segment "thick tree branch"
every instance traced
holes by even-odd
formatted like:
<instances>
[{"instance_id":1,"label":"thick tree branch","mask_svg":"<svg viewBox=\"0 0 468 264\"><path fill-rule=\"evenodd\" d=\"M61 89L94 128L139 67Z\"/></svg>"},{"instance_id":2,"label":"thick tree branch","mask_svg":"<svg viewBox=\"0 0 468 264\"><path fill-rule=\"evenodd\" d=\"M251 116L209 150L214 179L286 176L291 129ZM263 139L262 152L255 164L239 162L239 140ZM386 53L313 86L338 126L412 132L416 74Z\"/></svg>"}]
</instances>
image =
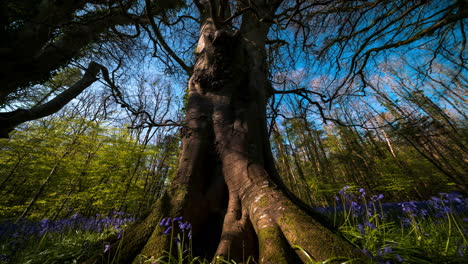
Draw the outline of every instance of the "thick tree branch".
<instances>
[{"instance_id":1,"label":"thick tree branch","mask_svg":"<svg viewBox=\"0 0 468 264\"><path fill-rule=\"evenodd\" d=\"M77 15L77 10L82 10L87 1L49 1L41 1L37 8L31 11L31 16L27 14L22 17L17 17L18 21L24 21L24 25L20 22L18 28L7 29L0 42L1 46L0 51L3 62L0 66L0 78L3 84L0 88L0 104L6 103L9 97L24 88L34 84L43 82L48 79L55 70L68 64L71 60L83 56L82 52L86 47L100 39L105 33L109 32L113 35L117 34L121 38L133 38L139 36L139 27L137 23L148 24L146 11L141 14L128 13L130 8L137 2L133 0L127 1L119 1L103 1L102 7L90 10L83 14ZM170 4L163 7L152 4L149 10L154 14L158 14L181 4L181 1L166 1ZM115 30L115 26L124 26L134 24L137 31L135 35L127 35ZM11 7L6 7L0 4L0 8L6 8L6 12L10 11ZM168 45L159 40L162 46L167 50ZM9 24L1 24L6 28L10 26ZM94 3L99 1L90 1ZM115 38L109 41L115 41Z\"/></svg>"},{"instance_id":2,"label":"thick tree branch","mask_svg":"<svg viewBox=\"0 0 468 264\"><path fill-rule=\"evenodd\" d=\"M76 83L66 90L48 102L44 104L36 106L30 109L18 109L14 111L0 113L0 138L8 138L8 134L17 126L22 123L47 116L57 112L72 100L78 96L81 92L92 84L97 80L97 74L104 67L95 62L91 62L82 78Z\"/></svg>"}]
</instances>

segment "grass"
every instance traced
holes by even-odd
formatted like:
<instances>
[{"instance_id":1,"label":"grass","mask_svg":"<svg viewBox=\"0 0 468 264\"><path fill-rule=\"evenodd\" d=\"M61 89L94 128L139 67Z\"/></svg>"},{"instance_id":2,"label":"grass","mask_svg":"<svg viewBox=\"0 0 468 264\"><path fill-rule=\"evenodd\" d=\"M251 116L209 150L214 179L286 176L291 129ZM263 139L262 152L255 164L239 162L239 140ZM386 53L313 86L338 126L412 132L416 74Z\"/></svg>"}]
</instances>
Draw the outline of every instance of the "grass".
<instances>
[{"instance_id":1,"label":"grass","mask_svg":"<svg viewBox=\"0 0 468 264\"><path fill-rule=\"evenodd\" d=\"M435 197L428 201L413 201L397 203L382 203L383 195L377 195L368 197L363 189L355 193L351 192L345 187L336 198L337 206L330 208L322 208L321 212L331 218L344 236L359 247L376 263L466 263L466 259L468 243L466 236L467 231L466 226L467 222L468 200L456 194L441 194L439 198Z\"/></svg>"},{"instance_id":2,"label":"grass","mask_svg":"<svg viewBox=\"0 0 468 264\"><path fill-rule=\"evenodd\" d=\"M135 220L131 217L127 217L121 213L116 212L107 216L99 216L88 218L82 217L76 214L70 218L57 221L50 221L46 219L38 222L24 220L17 222L5 221L0 224L0 263L26 263L30 264L57 263L79 263L95 254L94 253L105 249L107 245L105 239L113 235L118 237L123 235L123 230L127 224Z\"/></svg>"},{"instance_id":3,"label":"grass","mask_svg":"<svg viewBox=\"0 0 468 264\"><path fill-rule=\"evenodd\" d=\"M353 192L346 186L336 198L336 206L329 208L320 208L316 209L329 218L348 240L357 246L376 263L413 263L417 264L434 263L466 263L468 251L467 232L467 223L468 200L454 194L443 194L428 201L414 201L398 203L383 203L383 195L367 196L363 189ZM0 224L0 263L79 263L96 253L108 250L107 238L112 235L122 236L126 224L135 220L120 213L115 213L105 217L86 218L75 215L71 218L53 222L45 220L39 222L23 221L18 223L4 222ZM170 248L166 255L159 258L149 256L144 259L144 263L160 263L164 264L195 263L205 264L211 261L193 255L191 249L191 225L179 217L174 218L164 218L159 225L165 227L164 233L176 241L174 248ZM334 263L339 259L333 259L323 262L314 262L310 257L309 264ZM220 263L236 264L234 260L218 259ZM308 255L300 245L293 245L294 249ZM243 263L257 263L251 256ZM341 263L358 263L351 260L341 259ZM116 263L116 260L108 259L106 263Z\"/></svg>"}]
</instances>

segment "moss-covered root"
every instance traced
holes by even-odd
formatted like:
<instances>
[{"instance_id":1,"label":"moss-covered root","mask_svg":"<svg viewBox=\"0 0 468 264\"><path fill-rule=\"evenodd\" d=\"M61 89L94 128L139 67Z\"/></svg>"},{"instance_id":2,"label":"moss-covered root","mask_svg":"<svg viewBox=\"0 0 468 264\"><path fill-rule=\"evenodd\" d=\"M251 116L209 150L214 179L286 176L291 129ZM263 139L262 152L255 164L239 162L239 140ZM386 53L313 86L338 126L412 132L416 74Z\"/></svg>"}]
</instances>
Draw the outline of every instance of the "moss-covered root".
<instances>
[{"instance_id":1,"label":"moss-covered root","mask_svg":"<svg viewBox=\"0 0 468 264\"><path fill-rule=\"evenodd\" d=\"M131 263L134 258L144 246L148 239L154 231L160 218L156 210L148 216L143 222L136 223L126 229L126 231L120 240L118 240L114 237L109 239L111 243L110 247L104 253L100 253L82 263L91 264L106 263L110 260L112 260L116 263Z\"/></svg>"},{"instance_id":2,"label":"moss-covered root","mask_svg":"<svg viewBox=\"0 0 468 264\"><path fill-rule=\"evenodd\" d=\"M274 263L300 263L300 260L291 248L280 229L277 225L268 227L264 227L258 230L257 233L259 244L259 263L263 263L267 264Z\"/></svg>"},{"instance_id":3,"label":"moss-covered root","mask_svg":"<svg viewBox=\"0 0 468 264\"><path fill-rule=\"evenodd\" d=\"M159 224L163 217L172 216L182 216L182 210L187 200L187 188L182 185L172 185L169 189L158 202L159 204L153 210L153 215L147 224L155 225L151 232L145 239L143 245L139 248L138 255L132 254L134 258L133 262L129 261L121 263L131 263L135 264L146 263L145 261L149 259L157 259L163 256L167 256L171 244L170 236L164 234L164 230Z\"/></svg>"},{"instance_id":4,"label":"moss-covered root","mask_svg":"<svg viewBox=\"0 0 468 264\"><path fill-rule=\"evenodd\" d=\"M356 263L367 263L368 259L359 249L354 246L342 236L333 232L305 213L290 202L285 200L282 204L281 209L281 217L277 218L276 222L281 229L285 237L291 246L298 246L305 250L315 261L322 261L341 258L342 263L342 258L351 259L355 259ZM298 252L299 256L304 260L307 258L303 252Z\"/></svg>"},{"instance_id":5,"label":"moss-covered root","mask_svg":"<svg viewBox=\"0 0 468 264\"><path fill-rule=\"evenodd\" d=\"M302 210L284 195L280 190L267 184L261 185L253 185L250 189L246 190L246 194L243 202L249 209L250 218L258 236L260 249L259 260L260 263L301 263L297 262L285 261L288 255L285 249L291 249L296 246L305 250L297 250L295 255L301 258L303 262L310 262L310 257L315 261L330 261L330 259L344 258L351 259L360 259L355 263L367 263L366 257L353 245L343 237L329 229ZM308 255L304 254L305 251Z\"/></svg>"},{"instance_id":6,"label":"moss-covered root","mask_svg":"<svg viewBox=\"0 0 468 264\"><path fill-rule=\"evenodd\" d=\"M132 263L136 264L149 263L144 261L151 259L155 259L168 254L164 252L168 250L170 241L169 236L163 234L163 230L159 227L155 228L151 236L147 241L144 247L141 251L139 255L135 257Z\"/></svg>"},{"instance_id":7,"label":"moss-covered root","mask_svg":"<svg viewBox=\"0 0 468 264\"><path fill-rule=\"evenodd\" d=\"M152 238L152 234L157 233L158 231L159 222L167 210L167 198L165 194L164 197L157 202L149 215L141 222L136 223L127 228L126 229L121 239L117 241L117 237L109 239L111 244L106 252L98 254L84 262L84 264L108 263L109 259L116 263L131 263L140 252L146 245L150 238Z\"/></svg>"}]
</instances>

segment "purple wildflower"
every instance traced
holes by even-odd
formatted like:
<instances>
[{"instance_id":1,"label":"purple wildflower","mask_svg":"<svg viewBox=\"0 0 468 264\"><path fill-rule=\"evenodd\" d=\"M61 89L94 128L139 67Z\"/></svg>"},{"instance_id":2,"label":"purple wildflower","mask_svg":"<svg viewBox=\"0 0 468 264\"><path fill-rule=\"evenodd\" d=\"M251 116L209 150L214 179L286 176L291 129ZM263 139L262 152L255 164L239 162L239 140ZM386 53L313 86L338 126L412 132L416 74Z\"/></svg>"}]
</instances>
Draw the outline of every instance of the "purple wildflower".
<instances>
[{"instance_id":1,"label":"purple wildflower","mask_svg":"<svg viewBox=\"0 0 468 264\"><path fill-rule=\"evenodd\" d=\"M182 230L187 230L191 229L191 225L188 221L184 223L180 222L179 224L179 228Z\"/></svg>"},{"instance_id":2,"label":"purple wildflower","mask_svg":"<svg viewBox=\"0 0 468 264\"><path fill-rule=\"evenodd\" d=\"M173 226L168 227L163 233L163 234L167 234L171 231L172 227Z\"/></svg>"},{"instance_id":3,"label":"purple wildflower","mask_svg":"<svg viewBox=\"0 0 468 264\"><path fill-rule=\"evenodd\" d=\"M399 262L403 262L404 260L399 254L395 254L396 257Z\"/></svg>"},{"instance_id":4,"label":"purple wildflower","mask_svg":"<svg viewBox=\"0 0 468 264\"><path fill-rule=\"evenodd\" d=\"M372 201L375 202L376 202L384 198L384 195L383 194L379 194L377 195L373 195L371 198Z\"/></svg>"},{"instance_id":5,"label":"purple wildflower","mask_svg":"<svg viewBox=\"0 0 468 264\"><path fill-rule=\"evenodd\" d=\"M398 217L403 226L410 226L411 224L411 220L408 218L402 217Z\"/></svg>"},{"instance_id":6,"label":"purple wildflower","mask_svg":"<svg viewBox=\"0 0 468 264\"><path fill-rule=\"evenodd\" d=\"M392 248L389 246L388 246L384 248L384 254L387 254L392 253Z\"/></svg>"},{"instance_id":7,"label":"purple wildflower","mask_svg":"<svg viewBox=\"0 0 468 264\"><path fill-rule=\"evenodd\" d=\"M365 248L363 248L362 251L364 254L371 258L375 258L374 257L371 252L370 252Z\"/></svg>"},{"instance_id":8,"label":"purple wildflower","mask_svg":"<svg viewBox=\"0 0 468 264\"><path fill-rule=\"evenodd\" d=\"M370 227L372 229L376 229L376 226L374 224L367 221L365 221L364 225Z\"/></svg>"},{"instance_id":9,"label":"purple wildflower","mask_svg":"<svg viewBox=\"0 0 468 264\"><path fill-rule=\"evenodd\" d=\"M359 191L361 194L360 198L364 198L366 195L365 189L364 188L360 188Z\"/></svg>"},{"instance_id":10,"label":"purple wildflower","mask_svg":"<svg viewBox=\"0 0 468 264\"><path fill-rule=\"evenodd\" d=\"M169 217L165 217L167 218L163 218L160 223L161 226L170 226L170 224L171 218Z\"/></svg>"},{"instance_id":11,"label":"purple wildflower","mask_svg":"<svg viewBox=\"0 0 468 264\"><path fill-rule=\"evenodd\" d=\"M363 236L367 235L366 234L364 226L362 224L358 224L358 228Z\"/></svg>"},{"instance_id":12,"label":"purple wildflower","mask_svg":"<svg viewBox=\"0 0 468 264\"><path fill-rule=\"evenodd\" d=\"M416 202L412 201L409 202L405 202L399 203L397 204L401 206L403 212L404 212L415 217L416 217L417 209Z\"/></svg>"},{"instance_id":13,"label":"purple wildflower","mask_svg":"<svg viewBox=\"0 0 468 264\"><path fill-rule=\"evenodd\" d=\"M109 244L105 244L103 253L105 253L109 251L110 247L110 245Z\"/></svg>"},{"instance_id":14,"label":"purple wildflower","mask_svg":"<svg viewBox=\"0 0 468 264\"><path fill-rule=\"evenodd\" d=\"M343 195L347 193L347 190L351 187L348 185L344 186L339 192L342 196Z\"/></svg>"}]
</instances>

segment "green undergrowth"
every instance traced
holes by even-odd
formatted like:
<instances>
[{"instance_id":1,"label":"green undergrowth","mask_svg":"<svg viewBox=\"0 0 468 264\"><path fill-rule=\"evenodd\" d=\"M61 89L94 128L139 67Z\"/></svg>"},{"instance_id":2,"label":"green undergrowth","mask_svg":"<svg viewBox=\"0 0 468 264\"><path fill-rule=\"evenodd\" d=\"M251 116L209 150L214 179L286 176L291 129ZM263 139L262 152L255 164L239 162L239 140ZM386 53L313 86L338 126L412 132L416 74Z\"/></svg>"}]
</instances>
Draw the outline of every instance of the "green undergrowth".
<instances>
[{"instance_id":1,"label":"green undergrowth","mask_svg":"<svg viewBox=\"0 0 468 264\"><path fill-rule=\"evenodd\" d=\"M366 197L364 192L361 188L360 193L354 194L348 191L340 193L335 207L324 209L321 213L328 217L347 239L366 255L371 263L385 264L402 263L428 264L433 263L466 263L468 251L467 230L468 225L467 200L457 196L444 194L439 198L421 202L382 203L383 196ZM70 229L66 232L48 231L40 234L22 235L18 232L12 232L10 236L0 241L0 263L78 263L98 253L105 253L109 248L108 237L117 235L125 236L124 225L112 225L102 230L76 230ZM172 218L166 217L159 222L165 233L174 243L164 256L141 256L140 263L152 263L170 264L195 263L204 264L213 261L192 255L192 247L191 224L180 217ZM292 249L306 257L308 264L329 263L363 263L362 260L335 258L320 262L316 262L301 245L293 245ZM233 264L238 263L233 260L218 258L217 263ZM241 263L257 263L253 257L246 257ZM118 263L118 259L103 259L103 263ZM116 218L108 218L115 222L124 223Z\"/></svg>"},{"instance_id":2,"label":"green undergrowth","mask_svg":"<svg viewBox=\"0 0 468 264\"><path fill-rule=\"evenodd\" d=\"M39 237L32 237L21 240L17 243L23 243L16 247L14 253L11 249L13 245L9 243L13 240L7 241L2 241L0 247L1 247L2 257L0 263L42 264L49 263L65 264L70 263L80 263L94 255L97 252L104 249L106 245L105 239L116 233L113 229L109 229L102 232L90 231L72 231L65 233L46 233Z\"/></svg>"}]
</instances>

